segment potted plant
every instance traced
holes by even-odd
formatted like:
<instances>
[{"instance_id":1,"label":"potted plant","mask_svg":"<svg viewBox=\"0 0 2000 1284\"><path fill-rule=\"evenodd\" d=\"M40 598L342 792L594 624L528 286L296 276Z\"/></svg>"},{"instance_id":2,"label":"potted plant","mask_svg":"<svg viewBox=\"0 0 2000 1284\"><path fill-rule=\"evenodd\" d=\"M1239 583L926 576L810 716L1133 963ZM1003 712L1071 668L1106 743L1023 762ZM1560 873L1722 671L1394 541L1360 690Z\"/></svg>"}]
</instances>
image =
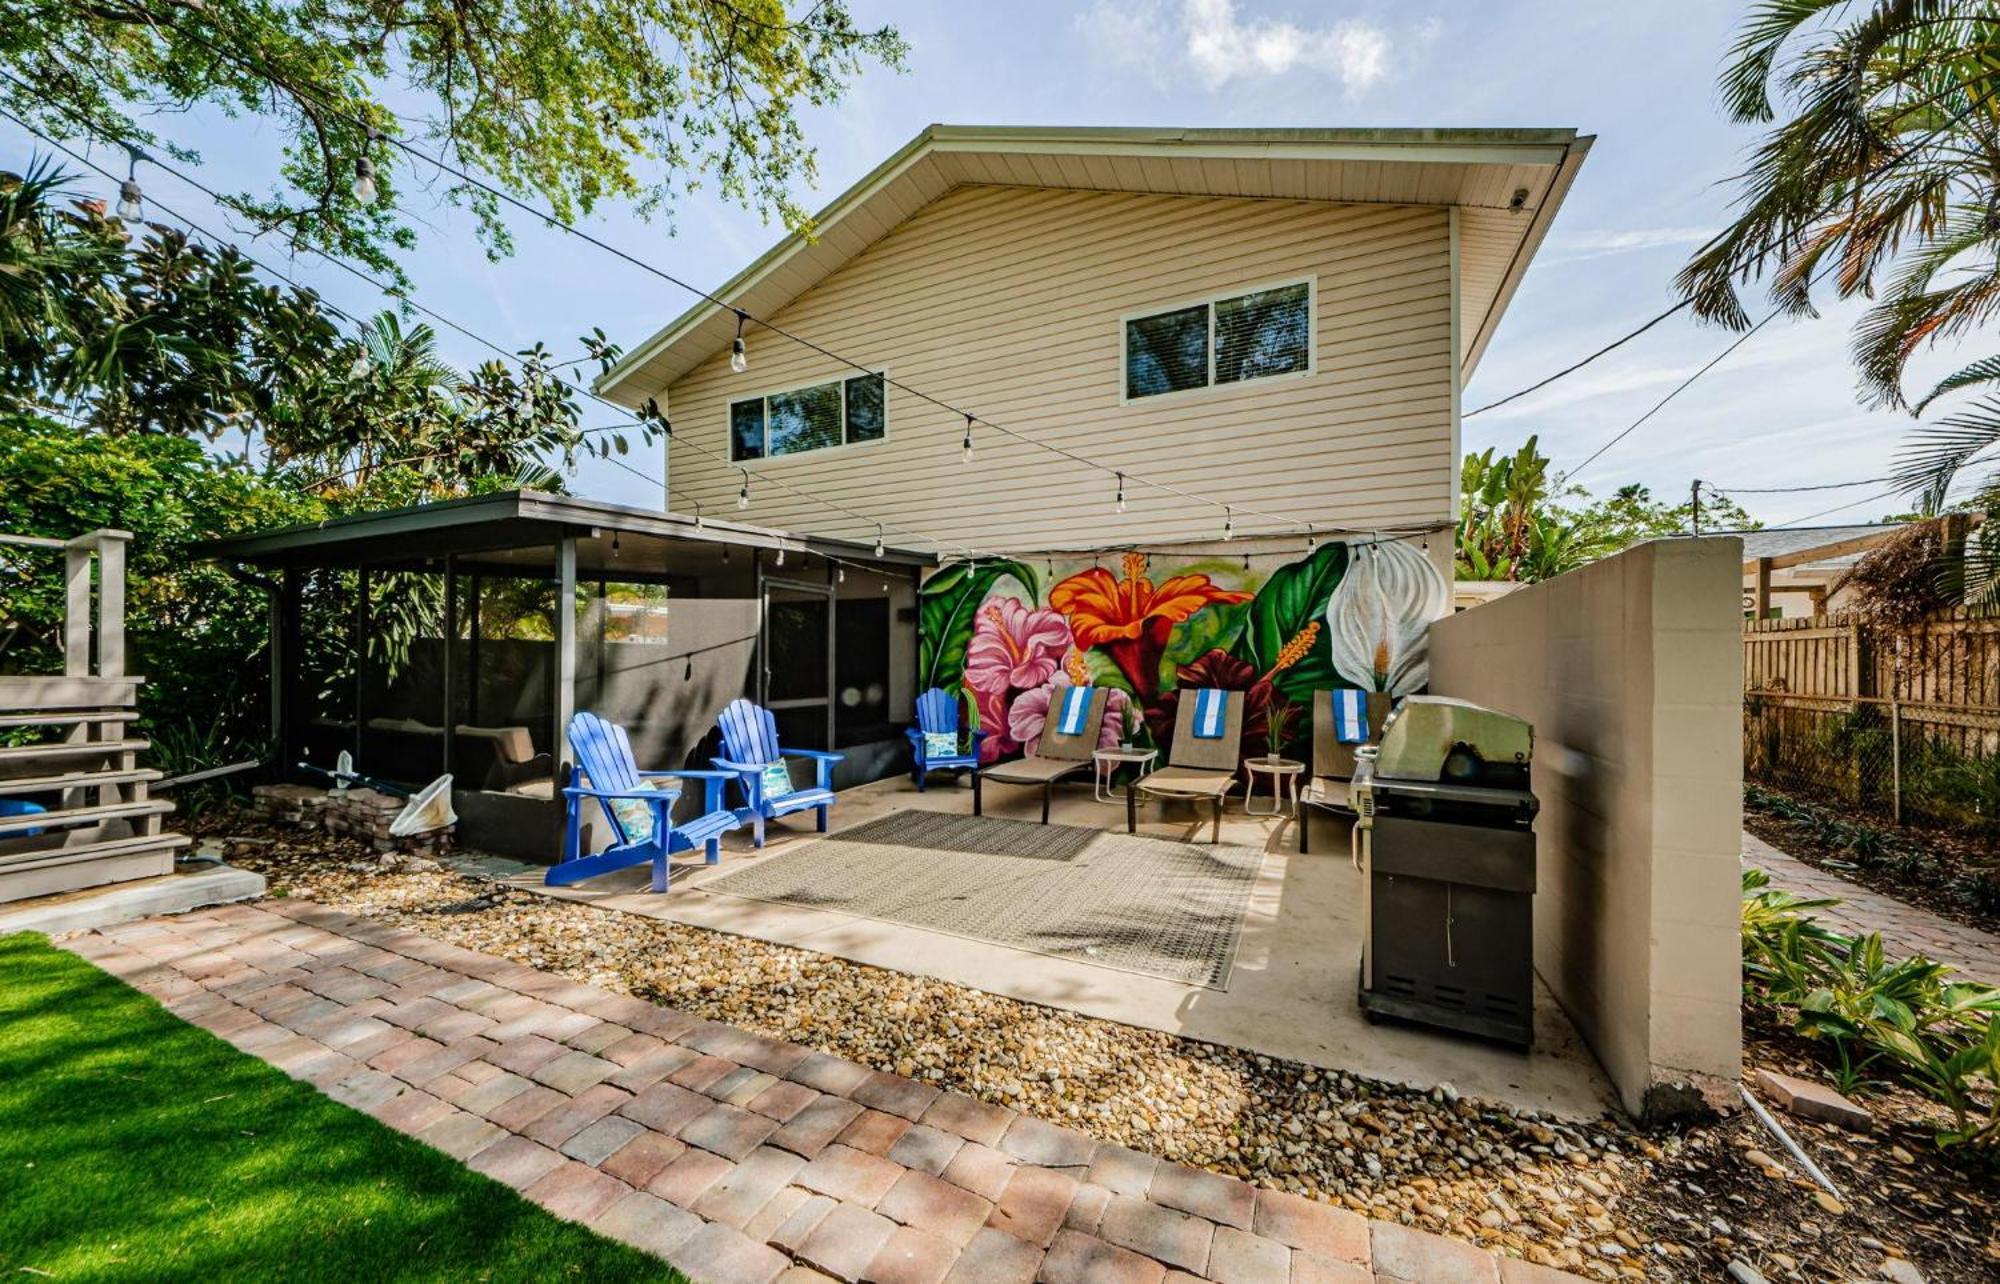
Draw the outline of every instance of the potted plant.
<instances>
[{"instance_id":1,"label":"potted plant","mask_svg":"<svg viewBox=\"0 0 2000 1284\"><path fill-rule=\"evenodd\" d=\"M1125 752L1131 752L1135 747L1134 738L1137 719L1134 705L1128 703L1121 713L1121 732L1118 749Z\"/></svg>"},{"instance_id":2,"label":"potted plant","mask_svg":"<svg viewBox=\"0 0 2000 1284\"><path fill-rule=\"evenodd\" d=\"M1297 706L1275 695L1268 707L1266 716L1267 762L1275 766L1282 758L1285 745L1290 738L1291 728L1299 711Z\"/></svg>"}]
</instances>

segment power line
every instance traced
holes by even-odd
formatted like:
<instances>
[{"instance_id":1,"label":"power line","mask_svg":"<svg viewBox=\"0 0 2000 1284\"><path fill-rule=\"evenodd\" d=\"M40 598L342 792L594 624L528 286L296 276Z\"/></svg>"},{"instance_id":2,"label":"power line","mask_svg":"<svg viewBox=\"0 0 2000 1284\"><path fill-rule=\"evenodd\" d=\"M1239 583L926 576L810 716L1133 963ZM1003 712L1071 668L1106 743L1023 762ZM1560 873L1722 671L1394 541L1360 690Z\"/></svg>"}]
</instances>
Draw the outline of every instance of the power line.
<instances>
[{"instance_id":1,"label":"power line","mask_svg":"<svg viewBox=\"0 0 2000 1284\"><path fill-rule=\"evenodd\" d=\"M1740 487L1707 482L1701 484L1710 491L1729 495L1780 494L1844 489L1880 484L1890 479L1884 476L1850 481L1783 487Z\"/></svg>"},{"instance_id":2,"label":"power line","mask_svg":"<svg viewBox=\"0 0 2000 1284\"><path fill-rule=\"evenodd\" d=\"M864 374L880 376L887 385L967 421L968 441L971 427L977 424L1109 476L1223 510L1226 533L1234 533L1233 518L1238 511L1306 532L1313 530L1311 523L1266 512L1246 504L1233 504L1137 473L1102 464L1076 452L1002 425L886 374L882 364L857 361L729 303L718 296L565 221L551 210L541 208L397 137L380 133L371 122L350 114L316 90L288 83L250 57L220 46L186 24L174 27L210 51L301 95L311 95L323 108L362 128L389 145L554 228L564 231L739 318L739 324L752 323L834 362Z\"/></svg>"},{"instance_id":3,"label":"power line","mask_svg":"<svg viewBox=\"0 0 2000 1284\"><path fill-rule=\"evenodd\" d=\"M1656 315L1628 333L1570 365L1525 388L1461 414L1461 421L1474 417L1531 394L1578 370L1645 333L1656 325L1690 306L1693 299L1685 299Z\"/></svg>"},{"instance_id":4,"label":"power line","mask_svg":"<svg viewBox=\"0 0 2000 1284\"><path fill-rule=\"evenodd\" d=\"M1684 380L1635 420L1603 444L1579 465L1563 474L1565 482L1570 480L1649 420L1690 386L1746 342L1781 313L1783 309L1775 309Z\"/></svg>"}]
</instances>

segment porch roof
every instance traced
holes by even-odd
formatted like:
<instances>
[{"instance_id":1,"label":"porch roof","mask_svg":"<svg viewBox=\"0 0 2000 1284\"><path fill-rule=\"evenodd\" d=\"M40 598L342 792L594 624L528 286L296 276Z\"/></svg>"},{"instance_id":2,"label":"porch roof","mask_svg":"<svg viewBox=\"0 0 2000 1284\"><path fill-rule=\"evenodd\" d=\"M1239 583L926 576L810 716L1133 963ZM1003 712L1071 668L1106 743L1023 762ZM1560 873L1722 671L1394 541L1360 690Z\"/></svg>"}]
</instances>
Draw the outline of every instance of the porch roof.
<instances>
[{"instance_id":1,"label":"porch roof","mask_svg":"<svg viewBox=\"0 0 2000 1284\"><path fill-rule=\"evenodd\" d=\"M588 577L611 573L638 578L667 573L696 574L724 567L729 548L786 552L905 570L935 565L931 554L887 546L878 558L873 545L529 490L517 490L377 511L203 542L194 547L195 556L271 568L368 566L389 569L422 569L456 553L465 569L525 573L554 567L554 545L565 536L576 537L578 575Z\"/></svg>"}]
</instances>

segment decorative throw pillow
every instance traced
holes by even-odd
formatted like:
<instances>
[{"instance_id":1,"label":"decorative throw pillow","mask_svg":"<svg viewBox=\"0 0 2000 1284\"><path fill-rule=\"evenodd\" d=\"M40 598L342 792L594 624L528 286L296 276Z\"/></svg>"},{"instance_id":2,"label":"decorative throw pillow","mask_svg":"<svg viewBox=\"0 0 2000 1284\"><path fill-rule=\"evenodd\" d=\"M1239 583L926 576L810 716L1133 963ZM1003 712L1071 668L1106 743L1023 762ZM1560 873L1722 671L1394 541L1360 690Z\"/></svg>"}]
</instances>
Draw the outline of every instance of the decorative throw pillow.
<instances>
[{"instance_id":1,"label":"decorative throw pillow","mask_svg":"<svg viewBox=\"0 0 2000 1284\"><path fill-rule=\"evenodd\" d=\"M649 838L654 834L654 805L642 799L622 798L609 800L611 809L626 842L639 842ZM655 780L643 780L635 788L640 790L675 789L674 783Z\"/></svg>"},{"instance_id":2,"label":"decorative throw pillow","mask_svg":"<svg viewBox=\"0 0 2000 1284\"><path fill-rule=\"evenodd\" d=\"M777 800L789 795L794 791L787 764L780 762L766 765L761 771L762 794L765 800Z\"/></svg>"},{"instance_id":3,"label":"decorative throw pillow","mask_svg":"<svg viewBox=\"0 0 2000 1284\"><path fill-rule=\"evenodd\" d=\"M928 761L959 756L959 736L953 732L925 732L924 736L925 756Z\"/></svg>"}]
</instances>

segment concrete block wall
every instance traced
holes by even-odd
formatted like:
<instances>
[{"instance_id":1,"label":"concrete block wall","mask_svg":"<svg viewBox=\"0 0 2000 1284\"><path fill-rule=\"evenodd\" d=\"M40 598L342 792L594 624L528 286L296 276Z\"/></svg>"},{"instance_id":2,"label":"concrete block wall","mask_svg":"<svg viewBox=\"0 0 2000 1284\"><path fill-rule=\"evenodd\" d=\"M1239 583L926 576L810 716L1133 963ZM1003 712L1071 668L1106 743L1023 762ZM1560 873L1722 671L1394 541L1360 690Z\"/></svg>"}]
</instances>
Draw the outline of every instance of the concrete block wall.
<instances>
[{"instance_id":1,"label":"concrete block wall","mask_svg":"<svg viewBox=\"0 0 2000 1284\"><path fill-rule=\"evenodd\" d=\"M1741 812L1741 540L1720 537L1654 542L1436 622L1431 631L1431 691L1528 717L1537 731L1533 786L1540 799L1535 944L1537 969L1603 1063L1628 1110L1641 1116L1667 1116L1723 1094L1739 1073L1741 1046L1738 913Z\"/></svg>"}]
</instances>

